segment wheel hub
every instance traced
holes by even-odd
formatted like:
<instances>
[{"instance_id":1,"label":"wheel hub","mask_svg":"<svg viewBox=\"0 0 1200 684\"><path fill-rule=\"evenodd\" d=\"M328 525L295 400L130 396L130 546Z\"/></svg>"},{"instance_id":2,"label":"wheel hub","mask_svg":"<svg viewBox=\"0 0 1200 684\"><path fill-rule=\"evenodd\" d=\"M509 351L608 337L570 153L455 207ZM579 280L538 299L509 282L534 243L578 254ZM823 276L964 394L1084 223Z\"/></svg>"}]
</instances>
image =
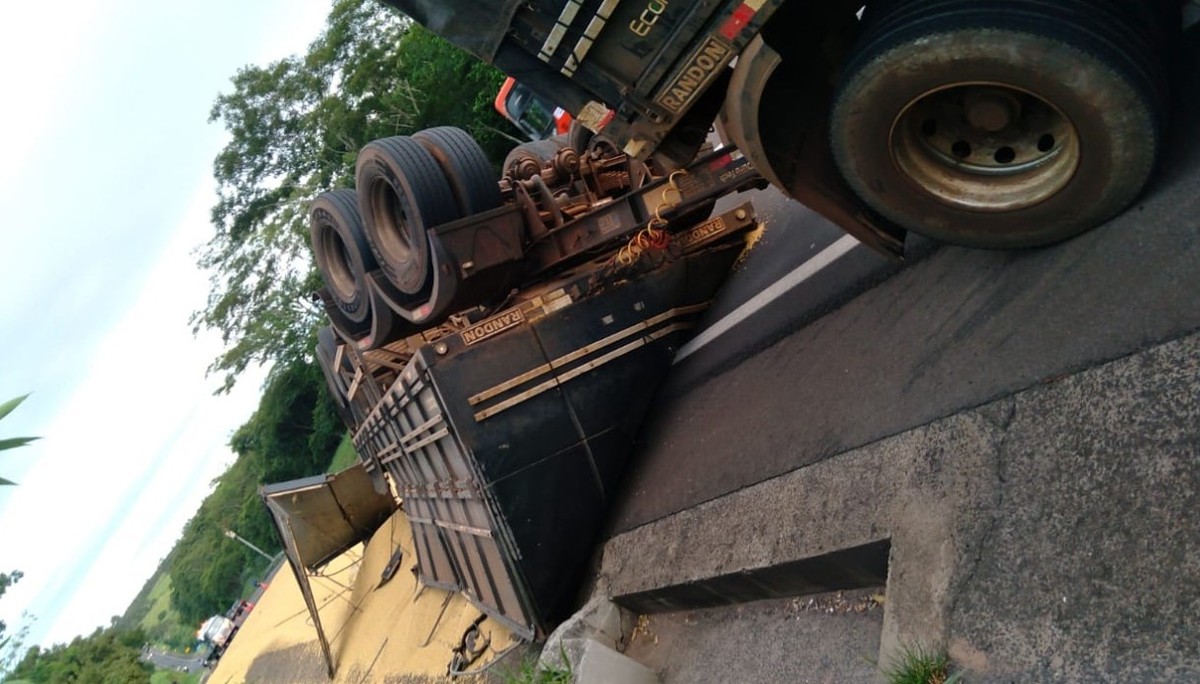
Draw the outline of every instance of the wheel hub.
<instances>
[{"instance_id":1,"label":"wheel hub","mask_svg":"<svg viewBox=\"0 0 1200 684\"><path fill-rule=\"evenodd\" d=\"M966 118L970 125L979 130L994 133L1002 131L1020 118L1020 104L1017 98L1008 93L994 89L970 88L963 95L963 102Z\"/></svg>"},{"instance_id":2,"label":"wheel hub","mask_svg":"<svg viewBox=\"0 0 1200 684\"><path fill-rule=\"evenodd\" d=\"M343 300L351 300L357 293L357 281L352 264L353 264L348 247L337 232L331 228L326 228L322 233L323 250L327 256L326 260L327 272L324 277L331 289Z\"/></svg>"},{"instance_id":3,"label":"wheel hub","mask_svg":"<svg viewBox=\"0 0 1200 684\"><path fill-rule=\"evenodd\" d=\"M402 262L412 258L413 250L406 228L407 218L403 204L391 186L382 180L377 180L369 189L369 196L372 215L380 225L377 231L377 241L381 248L395 261Z\"/></svg>"},{"instance_id":4,"label":"wheel hub","mask_svg":"<svg viewBox=\"0 0 1200 684\"><path fill-rule=\"evenodd\" d=\"M972 83L948 86L927 92L910 102L892 124L891 151L894 163L916 185L945 204L976 211L1010 211L1037 204L1061 190L1075 173L1079 163L1079 148L1074 126L1058 109L1032 93L1001 85Z\"/></svg>"}]
</instances>

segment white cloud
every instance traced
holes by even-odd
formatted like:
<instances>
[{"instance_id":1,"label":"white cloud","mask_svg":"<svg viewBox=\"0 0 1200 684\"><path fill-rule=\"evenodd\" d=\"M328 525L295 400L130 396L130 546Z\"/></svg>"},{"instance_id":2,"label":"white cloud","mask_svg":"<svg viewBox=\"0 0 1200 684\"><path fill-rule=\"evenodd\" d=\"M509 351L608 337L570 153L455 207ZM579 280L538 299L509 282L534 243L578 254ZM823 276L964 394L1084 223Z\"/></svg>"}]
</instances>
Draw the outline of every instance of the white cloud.
<instances>
[{"instance_id":1,"label":"white cloud","mask_svg":"<svg viewBox=\"0 0 1200 684\"><path fill-rule=\"evenodd\" d=\"M142 0L72 2L6 4L0 11L0 83L6 98L0 121L6 133L5 164L0 165L0 203L19 210L5 228L0 270L7 282L0 290L0 322L23 327L36 352L15 359L17 392L36 389L34 397L5 423L3 434L26 433L28 415L44 439L20 451L20 486L0 490L0 572L20 568L26 576L0 600L0 618L15 626L24 608L39 616L32 642L52 644L86 632L122 612L168 550L216 477L233 458L226 441L257 405L263 371L245 373L232 395L211 396L217 382L204 379L205 368L222 347L213 333L192 337L187 317L204 303L208 278L194 268L191 250L209 238L208 210L215 198L206 163L216 152L214 129L205 126L205 108L240 63L261 63L301 51L320 31L330 0L269 1L221 0L189 8ZM122 251L99 248L137 235L142 261L118 262ZM109 305L102 320L81 320L93 300ZM160 202L131 204L140 192ZM54 298L74 304L74 308L52 308ZM96 148L99 135L109 147Z\"/></svg>"},{"instance_id":2,"label":"white cloud","mask_svg":"<svg viewBox=\"0 0 1200 684\"><path fill-rule=\"evenodd\" d=\"M26 608L36 614L58 601L69 600L70 607L59 620L46 614L41 625L50 641L59 641L107 622L108 617L122 612L208 491L208 484L233 458L226 445L232 430L249 416L258 400L262 372L249 373L230 396L212 396L216 381L202 381L206 365L222 348L211 332L192 338L187 314L204 302L207 280L193 265L190 249L207 234L207 209L212 197L212 184L206 183L194 194L186 219L148 279L147 286L96 351L77 389L49 426L43 440L30 447L34 464L19 486L7 493L4 511L9 521L25 510L29 523L5 529L5 542L0 551L0 567L22 568L26 578L4 598L3 614L11 616ZM100 549L90 568L79 567L79 550ZM84 576L77 590L64 586L72 576Z\"/></svg>"},{"instance_id":3,"label":"white cloud","mask_svg":"<svg viewBox=\"0 0 1200 684\"><path fill-rule=\"evenodd\" d=\"M103 29L102 3L84 2L28 3L9 3L0 22L0 64L5 65L2 80L6 104L0 111L0 122L5 132L5 163L0 165L0 185L6 184L23 169L29 157L52 129L53 122L61 118L64 91L76 84L70 77L73 69L94 45L95 39Z\"/></svg>"}]
</instances>

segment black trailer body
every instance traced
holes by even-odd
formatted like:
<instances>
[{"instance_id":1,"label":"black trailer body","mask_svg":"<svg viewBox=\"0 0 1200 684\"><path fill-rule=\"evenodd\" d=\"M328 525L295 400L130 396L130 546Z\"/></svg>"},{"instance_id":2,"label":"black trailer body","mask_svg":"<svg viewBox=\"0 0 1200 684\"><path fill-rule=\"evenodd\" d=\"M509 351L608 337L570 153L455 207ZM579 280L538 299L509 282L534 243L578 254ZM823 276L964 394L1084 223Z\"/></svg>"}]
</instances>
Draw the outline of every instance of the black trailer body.
<instances>
[{"instance_id":1,"label":"black trailer body","mask_svg":"<svg viewBox=\"0 0 1200 684\"><path fill-rule=\"evenodd\" d=\"M471 602L525 638L532 638L569 613L580 577L624 466L634 436L671 361L741 251L740 240L703 247L704 240L720 240L753 224L752 210L746 205L676 237L676 257L630 270L613 269L611 258L587 264L524 295L521 302L458 332L422 346L353 437L361 458L375 460L390 476L414 529L421 581L430 586L462 591Z\"/></svg>"}]
</instances>

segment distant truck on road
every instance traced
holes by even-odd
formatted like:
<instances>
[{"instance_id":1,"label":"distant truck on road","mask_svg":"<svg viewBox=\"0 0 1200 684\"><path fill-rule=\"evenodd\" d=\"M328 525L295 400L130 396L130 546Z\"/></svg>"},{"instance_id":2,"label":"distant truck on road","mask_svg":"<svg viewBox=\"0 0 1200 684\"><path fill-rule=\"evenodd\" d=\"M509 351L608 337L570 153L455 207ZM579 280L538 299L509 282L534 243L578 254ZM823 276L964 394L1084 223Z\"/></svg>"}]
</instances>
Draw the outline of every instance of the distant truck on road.
<instances>
[{"instance_id":1,"label":"distant truck on road","mask_svg":"<svg viewBox=\"0 0 1200 684\"><path fill-rule=\"evenodd\" d=\"M197 640L206 643L209 649L202 662L203 666L209 667L219 660L232 641L253 605L244 600L237 600L224 615L214 615L205 621L197 633Z\"/></svg>"},{"instance_id":2,"label":"distant truck on road","mask_svg":"<svg viewBox=\"0 0 1200 684\"><path fill-rule=\"evenodd\" d=\"M197 634L197 638L209 647L203 661L203 666L208 667L216 663L221 657L236 633L238 628L234 621L227 617L220 615L215 615L206 620L203 624Z\"/></svg>"}]
</instances>

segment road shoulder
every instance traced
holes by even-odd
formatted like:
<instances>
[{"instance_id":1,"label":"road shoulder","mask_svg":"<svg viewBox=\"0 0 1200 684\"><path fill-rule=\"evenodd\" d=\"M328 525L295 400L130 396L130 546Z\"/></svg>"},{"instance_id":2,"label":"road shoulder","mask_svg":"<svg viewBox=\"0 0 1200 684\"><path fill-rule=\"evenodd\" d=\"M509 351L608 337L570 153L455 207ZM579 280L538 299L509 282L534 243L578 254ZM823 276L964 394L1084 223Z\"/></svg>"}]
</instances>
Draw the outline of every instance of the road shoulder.
<instances>
[{"instance_id":1,"label":"road shoulder","mask_svg":"<svg viewBox=\"0 0 1200 684\"><path fill-rule=\"evenodd\" d=\"M971 682L1191 681L1200 678L1200 626L1193 617L1200 602L1200 520L1193 515L1200 504L1200 334L1192 334L1088 370L1044 382L1015 394L902 432L617 535L605 545L599 585L618 601L645 610L682 610L718 603L723 591L728 604L770 597L773 582L764 582L757 597L748 588L769 569L788 565L803 579L829 577L831 553L887 544L886 599L880 647L881 662L906 643L946 648L971 674ZM840 561L849 584L867 585L875 568L854 566L873 562L848 556Z\"/></svg>"}]
</instances>

